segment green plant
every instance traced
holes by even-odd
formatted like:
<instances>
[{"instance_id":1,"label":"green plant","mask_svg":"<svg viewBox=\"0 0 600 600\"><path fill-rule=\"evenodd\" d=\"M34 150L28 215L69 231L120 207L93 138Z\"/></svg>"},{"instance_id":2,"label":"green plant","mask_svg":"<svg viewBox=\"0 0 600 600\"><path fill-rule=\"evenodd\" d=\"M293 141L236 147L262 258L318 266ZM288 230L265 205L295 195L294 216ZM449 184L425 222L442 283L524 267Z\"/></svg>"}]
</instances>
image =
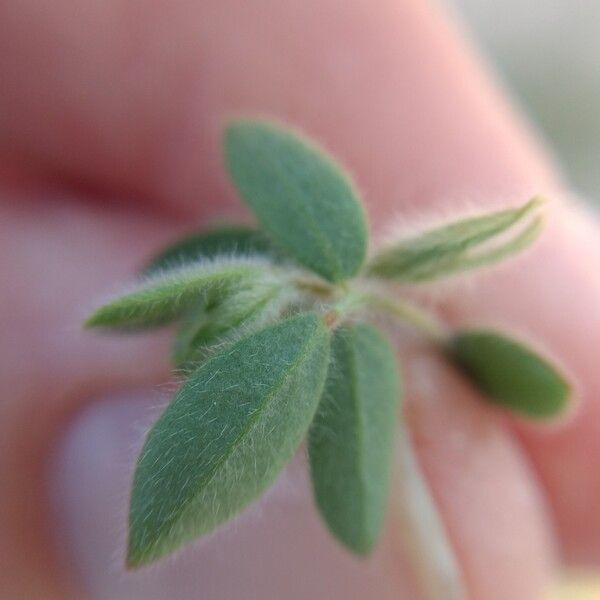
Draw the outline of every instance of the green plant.
<instances>
[{"instance_id":1,"label":"green plant","mask_svg":"<svg viewBox=\"0 0 600 600\"><path fill-rule=\"evenodd\" d=\"M85 325L126 331L178 323L172 357L175 367L187 377L174 399L150 431L138 461L131 498L127 565L134 567L153 561L231 518L269 486L306 437L316 503L331 532L350 550L361 555L369 553L378 538L385 509L401 383L395 352L376 325L383 318L406 321L426 334L493 401L530 418L549 418L560 414L568 404L569 386L557 370L528 347L497 332L480 330L451 331L435 317L400 296L393 282L415 283L432 280L498 261L528 246L541 229L541 201L535 198L522 206L458 221L392 244L367 259L368 228L357 190L333 160L301 136L265 121L235 120L227 126L224 143L227 166L235 187L257 218L260 228L229 226L188 236L163 251L146 267L137 288L94 311Z\"/></svg>"}]
</instances>

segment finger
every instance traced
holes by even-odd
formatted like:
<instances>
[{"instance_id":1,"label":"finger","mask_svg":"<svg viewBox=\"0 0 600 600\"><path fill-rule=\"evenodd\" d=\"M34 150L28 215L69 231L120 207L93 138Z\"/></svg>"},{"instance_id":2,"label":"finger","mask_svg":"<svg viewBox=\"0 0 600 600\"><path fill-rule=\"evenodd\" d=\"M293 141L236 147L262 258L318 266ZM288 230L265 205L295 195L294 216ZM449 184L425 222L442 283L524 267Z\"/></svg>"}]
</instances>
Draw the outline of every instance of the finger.
<instances>
[{"instance_id":1,"label":"finger","mask_svg":"<svg viewBox=\"0 0 600 600\"><path fill-rule=\"evenodd\" d=\"M426 476L460 565L465 595L450 595L448 585L436 597L509 598L544 598L556 567L552 552L554 548L546 503L518 446L506 433L478 397L457 374L444 368L443 362L437 357L419 352L407 358L406 370L412 392L406 411L407 421ZM427 573L426 581L431 579L431 573Z\"/></svg>"},{"instance_id":2,"label":"finger","mask_svg":"<svg viewBox=\"0 0 600 600\"><path fill-rule=\"evenodd\" d=\"M548 498L566 560L581 565L597 565L600 560L600 520L596 515L597 502L600 497L600 480L595 471L595 465L600 454L599 426L600 422L600 382L594 358L600 332L598 309L600 286L595 266L600 258L600 245L597 228L592 216L579 208L557 206L552 214L544 238L522 261L518 268L503 269L475 289L462 291L455 317L458 322L493 322L515 330L536 340L561 362L573 381L577 411L574 417L562 427L548 428L515 424L519 436L533 463Z\"/></svg>"},{"instance_id":3,"label":"finger","mask_svg":"<svg viewBox=\"0 0 600 600\"><path fill-rule=\"evenodd\" d=\"M37 2L3 3L0 15L0 73L6 84L0 100L0 133L14 153L33 168L52 170L73 181L151 200L163 207L197 212L213 200L232 200L222 172L219 144L222 120L230 111L261 112L297 123L330 147L353 170L378 214L389 220L390 211L466 201L503 201L547 189L553 177L522 123L518 123L430 3L379 2L376 11L369 2L357 0L346 5L262 1L247 4L231 0L194 5L162 3L153 11L131 0L122 2L120 11L96 2L84 2L70 19L68 3L58 2L51 12Z\"/></svg>"},{"instance_id":4,"label":"finger","mask_svg":"<svg viewBox=\"0 0 600 600\"><path fill-rule=\"evenodd\" d=\"M147 253L150 246L160 241L165 232L156 220L141 220L130 212L122 211L109 214L93 208L84 209L64 197L43 196L44 203L5 193L1 197L4 204L0 228L0 272L5 285L0 300L0 312L3 316L0 344L0 435L1 441L0 478L3 483L0 495L0 579L5 597L58 598L69 597L64 589L69 579L60 564L60 553L54 545L54 528L49 518L45 470L58 431L89 395L105 389L163 380L168 374L165 362L166 344L155 336L124 340L83 336L80 323L86 309L97 301L99 287L111 288L119 278L125 279Z\"/></svg>"}]
</instances>

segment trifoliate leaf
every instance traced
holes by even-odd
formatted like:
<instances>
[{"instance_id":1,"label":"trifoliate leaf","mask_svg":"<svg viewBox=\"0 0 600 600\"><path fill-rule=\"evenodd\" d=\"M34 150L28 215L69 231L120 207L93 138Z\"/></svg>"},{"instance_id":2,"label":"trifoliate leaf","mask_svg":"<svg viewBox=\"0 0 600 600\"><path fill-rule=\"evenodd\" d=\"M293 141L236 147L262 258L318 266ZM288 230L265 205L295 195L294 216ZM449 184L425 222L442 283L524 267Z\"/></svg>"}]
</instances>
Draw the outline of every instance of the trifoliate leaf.
<instances>
[{"instance_id":1,"label":"trifoliate leaf","mask_svg":"<svg viewBox=\"0 0 600 600\"><path fill-rule=\"evenodd\" d=\"M375 544L383 522L389 484L394 434L396 427L396 413L401 391L395 355L387 340L373 327L361 324L352 326L343 326L336 331L332 344L332 358L324 393L311 428L309 438L309 454L315 498L322 516L333 534L352 551L360 555L368 554Z\"/></svg>"},{"instance_id":2,"label":"trifoliate leaf","mask_svg":"<svg viewBox=\"0 0 600 600\"><path fill-rule=\"evenodd\" d=\"M484 330L467 330L457 334L452 341L451 352L454 359L472 379L481 390L494 402L530 418L550 418L561 414L567 407L570 394L570 387L563 375L546 359L538 355L530 348L497 332Z\"/></svg>"},{"instance_id":3,"label":"trifoliate leaf","mask_svg":"<svg viewBox=\"0 0 600 600\"><path fill-rule=\"evenodd\" d=\"M282 321L252 334L215 355L192 374L150 432L141 453L134 478L130 510L129 544L127 562L130 567L137 567L157 559L229 519L263 492L296 451L314 415L326 376L329 351L329 333L316 314L308 313Z\"/></svg>"},{"instance_id":4,"label":"trifoliate leaf","mask_svg":"<svg viewBox=\"0 0 600 600\"><path fill-rule=\"evenodd\" d=\"M209 307L200 306L183 320L181 328L174 341L172 359L174 366L186 370L203 362L217 346L224 342L241 328L246 333L259 328L278 315L282 306L276 299L282 295L281 287L273 283L260 283L256 285L237 289L215 306Z\"/></svg>"},{"instance_id":5,"label":"trifoliate leaf","mask_svg":"<svg viewBox=\"0 0 600 600\"><path fill-rule=\"evenodd\" d=\"M541 221L539 217L526 226L523 231L513 232L513 228L523 223L541 204L542 200L535 198L519 208L505 210L456 222L424 233L414 238L403 240L389 248L385 249L375 256L367 267L369 275L410 282L431 280L465 270L496 262L523 249L535 239L541 228ZM490 247L488 243L501 237L497 247ZM501 238L502 234L507 234L509 238Z\"/></svg>"},{"instance_id":6,"label":"trifoliate leaf","mask_svg":"<svg viewBox=\"0 0 600 600\"><path fill-rule=\"evenodd\" d=\"M245 260L225 260L221 261L209 261L167 272L163 275L149 278L131 292L118 298L96 310L85 323L86 327L97 327L117 329L130 329L154 327L165 324L181 316L187 309L203 300L215 302L227 295L233 286L259 279L265 272L266 266L260 262Z\"/></svg>"},{"instance_id":7,"label":"trifoliate leaf","mask_svg":"<svg viewBox=\"0 0 600 600\"><path fill-rule=\"evenodd\" d=\"M143 270L142 275L151 275L171 269L178 268L192 262L219 256L250 255L261 254L270 255L273 250L272 244L263 232L249 227L233 225L229 226L222 226L211 230L197 232L185 235L158 253Z\"/></svg>"},{"instance_id":8,"label":"trifoliate leaf","mask_svg":"<svg viewBox=\"0 0 600 600\"><path fill-rule=\"evenodd\" d=\"M346 174L324 153L303 137L268 122L248 120L236 120L228 126L225 137L225 154L230 175L241 196L253 211L264 228L293 258L330 281L344 280L356 274L364 261L367 242L367 227L363 209L356 191Z\"/></svg>"}]
</instances>

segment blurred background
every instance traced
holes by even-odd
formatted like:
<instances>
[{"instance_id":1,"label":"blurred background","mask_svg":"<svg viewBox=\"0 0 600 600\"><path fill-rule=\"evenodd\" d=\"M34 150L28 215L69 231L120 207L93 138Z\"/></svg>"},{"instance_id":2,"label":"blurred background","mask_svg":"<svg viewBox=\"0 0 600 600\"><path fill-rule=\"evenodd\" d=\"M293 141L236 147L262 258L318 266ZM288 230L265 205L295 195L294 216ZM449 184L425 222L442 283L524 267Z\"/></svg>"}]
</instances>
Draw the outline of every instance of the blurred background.
<instances>
[{"instance_id":1,"label":"blurred background","mask_svg":"<svg viewBox=\"0 0 600 600\"><path fill-rule=\"evenodd\" d=\"M551 149L566 178L577 191L600 210L600 0L446 0L460 16L470 31L470 35L499 76L508 92L534 124ZM566 573L563 581L552 600L600 600L600 576L587 573Z\"/></svg>"},{"instance_id":2,"label":"blurred background","mask_svg":"<svg viewBox=\"0 0 600 600\"><path fill-rule=\"evenodd\" d=\"M509 91L529 116L553 149L569 180L576 189L589 199L600 199L600 0L448 0L449 4L462 16L476 42L500 75ZM596 206L600 207L600 200L596 200Z\"/></svg>"}]
</instances>

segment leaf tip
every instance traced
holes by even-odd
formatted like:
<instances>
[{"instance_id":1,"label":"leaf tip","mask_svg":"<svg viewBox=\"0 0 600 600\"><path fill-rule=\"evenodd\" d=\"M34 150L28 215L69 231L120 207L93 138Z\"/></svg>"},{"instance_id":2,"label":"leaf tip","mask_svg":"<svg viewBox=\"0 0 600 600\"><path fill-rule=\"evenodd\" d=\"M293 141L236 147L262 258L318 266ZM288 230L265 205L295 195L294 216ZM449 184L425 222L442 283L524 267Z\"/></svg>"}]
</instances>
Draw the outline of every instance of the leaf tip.
<instances>
[{"instance_id":1,"label":"leaf tip","mask_svg":"<svg viewBox=\"0 0 600 600\"><path fill-rule=\"evenodd\" d=\"M100 327L103 325L103 321L102 308L97 309L86 318L83 323L83 329L90 329Z\"/></svg>"},{"instance_id":2,"label":"leaf tip","mask_svg":"<svg viewBox=\"0 0 600 600\"><path fill-rule=\"evenodd\" d=\"M353 533L334 527L332 523L326 520L325 522L329 530L340 544L348 551L358 559L368 559L374 550L379 536L379 530L375 531L368 531L364 528L361 532L356 531Z\"/></svg>"},{"instance_id":3,"label":"leaf tip","mask_svg":"<svg viewBox=\"0 0 600 600\"><path fill-rule=\"evenodd\" d=\"M129 545L125 559L125 569L130 572L136 571L141 568L145 566L151 562L151 560L130 546Z\"/></svg>"},{"instance_id":4,"label":"leaf tip","mask_svg":"<svg viewBox=\"0 0 600 600\"><path fill-rule=\"evenodd\" d=\"M550 426L556 423L562 423L568 420L576 414L579 405L574 396L572 386L566 376L555 368L557 377L557 388L552 404L547 410L526 412L520 412L521 416L533 423Z\"/></svg>"},{"instance_id":5,"label":"leaf tip","mask_svg":"<svg viewBox=\"0 0 600 600\"><path fill-rule=\"evenodd\" d=\"M128 553L125 559L125 567L127 571L134 571L140 568L142 564L138 557L134 555Z\"/></svg>"},{"instance_id":6,"label":"leaf tip","mask_svg":"<svg viewBox=\"0 0 600 600\"><path fill-rule=\"evenodd\" d=\"M537 194L528 200L524 207L528 211L544 206L548 201L547 197Z\"/></svg>"},{"instance_id":7,"label":"leaf tip","mask_svg":"<svg viewBox=\"0 0 600 600\"><path fill-rule=\"evenodd\" d=\"M115 318L113 307L113 303L109 303L101 306L93 311L83 322L83 329L113 328L116 329L121 325Z\"/></svg>"},{"instance_id":8,"label":"leaf tip","mask_svg":"<svg viewBox=\"0 0 600 600\"><path fill-rule=\"evenodd\" d=\"M143 554L134 540L133 532L130 528L127 542L126 553L124 563L127 571L134 571L140 568L146 562L143 557Z\"/></svg>"},{"instance_id":9,"label":"leaf tip","mask_svg":"<svg viewBox=\"0 0 600 600\"><path fill-rule=\"evenodd\" d=\"M357 540L350 544L348 543L345 544L346 548L354 554L358 558L363 559L367 559L373 552L375 546L376 538L365 538L363 539Z\"/></svg>"},{"instance_id":10,"label":"leaf tip","mask_svg":"<svg viewBox=\"0 0 600 600\"><path fill-rule=\"evenodd\" d=\"M223 144L226 156L233 143L237 142L250 131L259 128L274 127L269 125L269 123L266 119L243 117L230 117L225 123L223 129Z\"/></svg>"},{"instance_id":11,"label":"leaf tip","mask_svg":"<svg viewBox=\"0 0 600 600\"><path fill-rule=\"evenodd\" d=\"M125 559L125 568L129 571L134 571L148 565L158 559L162 554L157 551L157 545L158 539L149 539L146 531L142 531L134 525L132 520L129 527Z\"/></svg>"}]
</instances>

